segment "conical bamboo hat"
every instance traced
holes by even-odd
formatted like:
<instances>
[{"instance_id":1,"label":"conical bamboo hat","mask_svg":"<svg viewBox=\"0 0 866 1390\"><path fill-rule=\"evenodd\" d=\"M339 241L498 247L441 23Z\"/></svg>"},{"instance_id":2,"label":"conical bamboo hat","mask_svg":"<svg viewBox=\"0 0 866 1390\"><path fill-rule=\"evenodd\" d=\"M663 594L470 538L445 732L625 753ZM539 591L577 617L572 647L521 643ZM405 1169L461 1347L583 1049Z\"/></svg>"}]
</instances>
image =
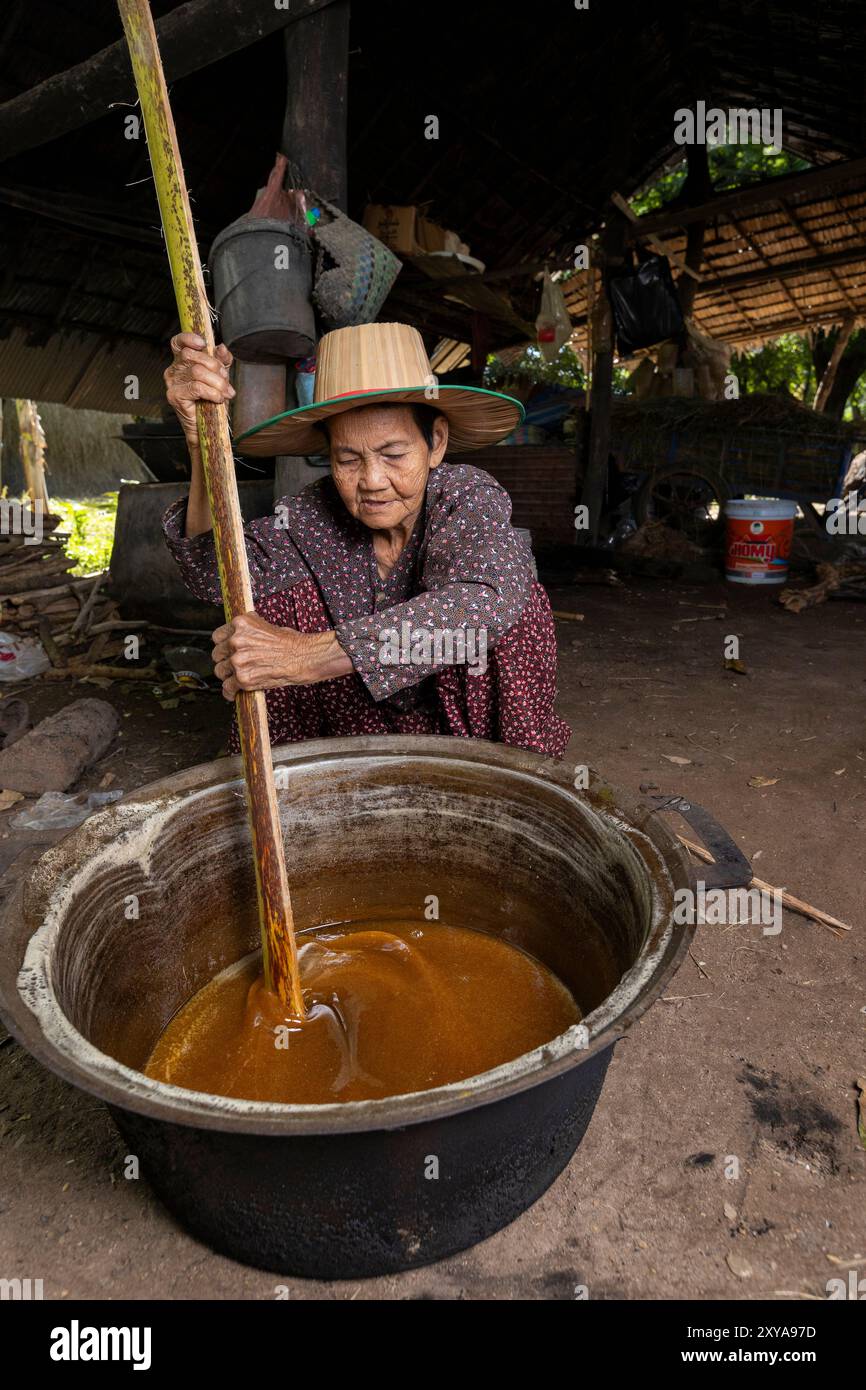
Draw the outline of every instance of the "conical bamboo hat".
<instances>
[{"instance_id":1,"label":"conical bamboo hat","mask_svg":"<svg viewBox=\"0 0 866 1390\"><path fill-rule=\"evenodd\" d=\"M318 345L314 403L282 413L248 429L234 441L244 455L311 454L327 452L327 438L317 423L331 416L373 403L416 403L434 406L449 421L449 453L473 449L496 443L512 432L523 420L523 406L511 397L481 388L438 385L418 330L400 323L372 323L335 330L323 336Z\"/></svg>"}]
</instances>

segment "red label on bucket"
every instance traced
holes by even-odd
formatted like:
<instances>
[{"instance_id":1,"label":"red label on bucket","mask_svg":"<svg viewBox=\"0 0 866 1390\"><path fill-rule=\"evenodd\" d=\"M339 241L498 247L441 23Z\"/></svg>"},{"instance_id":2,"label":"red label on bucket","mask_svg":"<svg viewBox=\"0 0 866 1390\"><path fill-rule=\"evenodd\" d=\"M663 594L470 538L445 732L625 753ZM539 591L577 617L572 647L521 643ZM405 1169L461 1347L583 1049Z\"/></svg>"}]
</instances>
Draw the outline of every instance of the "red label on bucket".
<instances>
[{"instance_id":1,"label":"red label on bucket","mask_svg":"<svg viewBox=\"0 0 866 1390\"><path fill-rule=\"evenodd\" d=\"M726 566L727 572L743 576L758 574L782 573L786 571L792 542L794 526L793 518L768 519L727 517L727 545Z\"/></svg>"}]
</instances>

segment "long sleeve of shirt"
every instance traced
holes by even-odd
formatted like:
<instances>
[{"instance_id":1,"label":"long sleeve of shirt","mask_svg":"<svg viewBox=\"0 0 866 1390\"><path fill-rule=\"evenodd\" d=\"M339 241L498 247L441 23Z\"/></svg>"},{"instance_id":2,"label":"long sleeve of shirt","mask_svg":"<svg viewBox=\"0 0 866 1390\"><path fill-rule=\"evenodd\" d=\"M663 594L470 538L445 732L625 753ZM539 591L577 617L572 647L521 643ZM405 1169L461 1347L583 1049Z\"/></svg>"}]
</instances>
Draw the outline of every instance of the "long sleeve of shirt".
<instances>
[{"instance_id":1,"label":"long sleeve of shirt","mask_svg":"<svg viewBox=\"0 0 866 1390\"><path fill-rule=\"evenodd\" d=\"M530 548L510 524L511 503L507 493L492 480L480 482L480 470L471 470L474 476L450 498L446 513L428 535L419 560L419 593L404 601L380 607L372 614L336 625L336 636L373 698L379 701L420 682L448 664L477 665L489 648L516 623L530 596L533 579Z\"/></svg>"},{"instance_id":2,"label":"long sleeve of shirt","mask_svg":"<svg viewBox=\"0 0 866 1390\"><path fill-rule=\"evenodd\" d=\"M254 601L269 594L289 588L310 576L310 572L296 544L289 534L285 524L286 504L293 499L282 499L274 513L245 524L244 533ZM168 547L180 569L184 583L193 596L205 602L222 604L222 597L213 532L206 532L190 538L184 535L188 499L181 498L169 507L163 517L163 529Z\"/></svg>"}]
</instances>

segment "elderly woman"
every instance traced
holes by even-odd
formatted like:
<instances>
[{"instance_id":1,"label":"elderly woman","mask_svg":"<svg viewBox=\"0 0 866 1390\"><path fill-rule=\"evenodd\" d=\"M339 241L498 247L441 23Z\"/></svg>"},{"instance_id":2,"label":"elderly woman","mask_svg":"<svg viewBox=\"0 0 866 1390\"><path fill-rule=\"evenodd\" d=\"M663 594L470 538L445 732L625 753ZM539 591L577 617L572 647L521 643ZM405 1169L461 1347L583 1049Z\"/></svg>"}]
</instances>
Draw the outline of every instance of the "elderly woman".
<instances>
[{"instance_id":1,"label":"elderly woman","mask_svg":"<svg viewBox=\"0 0 866 1390\"><path fill-rule=\"evenodd\" d=\"M388 733L436 733L489 739L561 757L571 732L555 712L556 641L549 600L534 576L530 548L510 524L510 498L493 477L476 467L446 462L446 454L498 441L519 423L522 407L508 398L476 388L437 386L419 334L405 325L373 324L330 332L319 344L314 402L255 427L242 436L244 454L329 454L330 475L276 504L274 513L244 527L256 609L213 633L215 672L229 701L241 690L265 690L273 743L331 736ZM196 335L180 334L172 341L173 363L166 371L167 397L183 428L192 461L190 495L169 508L164 521L167 541L190 591L203 601L222 601L196 428L195 403L231 401L230 354L223 344L211 356Z\"/></svg>"}]
</instances>

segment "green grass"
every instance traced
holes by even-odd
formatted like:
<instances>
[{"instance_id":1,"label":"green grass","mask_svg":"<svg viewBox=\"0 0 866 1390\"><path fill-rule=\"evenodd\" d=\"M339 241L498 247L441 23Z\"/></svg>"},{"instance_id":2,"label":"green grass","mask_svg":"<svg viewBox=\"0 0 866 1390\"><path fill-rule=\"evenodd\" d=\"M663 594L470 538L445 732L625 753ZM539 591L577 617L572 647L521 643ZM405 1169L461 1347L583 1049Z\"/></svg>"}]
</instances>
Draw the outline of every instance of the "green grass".
<instances>
[{"instance_id":1,"label":"green grass","mask_svg":"<svg viewBox=\"0 0 866 1390\"><path fill-rule=\"evenodd\" d=\"M51 496L51 511L62 518L61 530L70 534L66 544L67 553L77 561L72 573L78 575L92 574L108 568L113 546L118 492L107 492L95 498L68 500Z\"/></svg>"}]
</instances>

